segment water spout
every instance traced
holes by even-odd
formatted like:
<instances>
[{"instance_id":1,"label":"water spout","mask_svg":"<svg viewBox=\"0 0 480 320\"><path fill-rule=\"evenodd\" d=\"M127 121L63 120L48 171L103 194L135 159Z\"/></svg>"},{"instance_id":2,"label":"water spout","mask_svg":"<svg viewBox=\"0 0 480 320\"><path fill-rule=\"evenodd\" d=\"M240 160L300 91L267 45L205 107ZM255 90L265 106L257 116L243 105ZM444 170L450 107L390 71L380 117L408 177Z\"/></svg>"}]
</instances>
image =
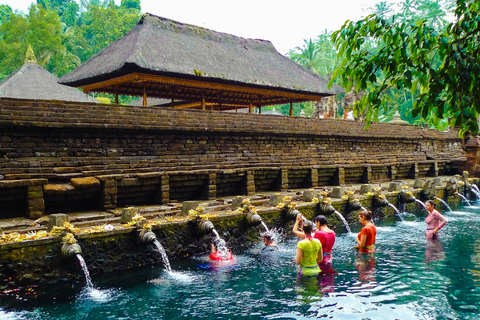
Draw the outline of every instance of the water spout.
<instances>
[{"instance_id":1,"label":"water spout","mask_svg":"<svg viewBox=\"0 0 480 320\"><path fill-rule=\"evenodd\" d=\"M475 201L479 201L480 199L480 191L476 185L474 184L471 185L471 190L474 195L475 195L477 200Z\"/></svg>"},{"instance_id":2,"label":"water spout","mask_svg":"<svg viewBox=\"0 0 480 320\"><path fill-rule=\"evenodd\" d=\"M214 230L214 226L212 222L208 220L198 219L197 222L197 230L198 230L200 234L207 234L213 231Z\"/></svg>"},{"instance_id":3,"label":"water spout","mask_svg":"<svg viewBox=\"0 0 480 320\"><path fill-rule=\"evenodd\" d=\"M472 184L471 186L479 195L480 193L480 191L477 185L476 184Z\"/></svg>"},{"instance_id":4,"label":"water spout","mask_svg":"<svg viewBox=\"0 0 480 320\"><path fill-rule=\"evenodd\" d=\"M266 225L263 221L262 219L261 223L267 233L270 232L267 226Z\"/></svg>"},{"instance_id":5,"label":"water spout","mask_svg":"<svg viewBox=\"0 0 480 320\"><path fill-rule=\"evenodd\" d=\"M89 272L85 261L81 254L76 254L76 256L80 264L85 276L86 282L88 289L92 290L94 288Z\"/></svg>"},{"instance_id":6,"label":"water spout","mask_svg":"<svg viewBox=\"0 0 480 320\"><path fill-rule=\"evenodd\" d=\"M247 212L247 213L245 216L247 221L249 225L256 226L264 222L262 220L261 218L258 214L251 212Z\"/></svg>"},{"instance_id":7,"label":"water spout","mask_svg":"<svg viewBox=\"0 0 480 320\"><path fill-rule=\"evenodd\" d=\"M447 202L437 197L433 198L435 199L442 203L450 212L452 211L448 204L447 203Z\"/></svg>"},{"instance_id":8,"label":"water spout","mask_svg":"<svg viewBox=\"0 0 480 320\"><path fill-rule=\"evenodd\" d=\"M63 256L69 258L74 256L78 254L82 254L82 252L81 248L76 242L74 243L63 242L65 243L62 245L61 252Z\"/></svg>"},{"instance_id":9,"label":"water spout","mask_svg":"<svg viewBox=\"0 0 480 320\"><path fill-rule=\"evenodd\" d=\"M400 219L401 221L405 221L404 220L400 212L399 211L394 205L387 201L388 202L387 205L394 209L395 212Z\"/></svg>"},{"instance_id":10,"label":"water spout","mask_svg":"<svg viewBox=\"0 0 480 320\"><path fill-rule=\"evenodd\" d=\"M351 230L346 220L341 213L336 210L334 210L334 213L340 218L343 223L349 234L351 233Z\"/></svg>"},{"instance_id":11,"label":"water spout","mask_svg":"<svg viewBox=\"0 0 480 320\"><path fill-rule=\"evenodd\" d=\"M457 192L455 194L461 197L468 205L469 206L471 206L471 204L467 198L463 195Z\"/></svg>"},{"instance_id":12,"label":"water spout","mask_svg":"<svg viewBox=\"0 0 480 320\"><path fill-rule=\"evenodd\" d=\"M417 199L414 200L414 201L420 204L422 205L420 206L424 207L422 208L428 211L426 208L425 204L421 201Z\"/></svg>"},{"instance_id":13,"label":"water spout","mask_svg":"<svg viewBox=\"0 0 480 320\"><path fill-rule=\"evenodd\" d=\"M399 193L399 202L402 203L410 203L417 202L417 200L413 193L403 190Z\"/></svg>"},{"instance_id":14,"label":"water spout","mask_svg":"<svg viewBox=\"0 0 480 320\"><path fill-rule=\"evenodd\" d=\"M164 267L168 272L172 271L167 255L165 250L158 240L155 237L155 240L153 240L153 244L154 244L158 252L161 254Z\"/></svg>"},{"instance_id":15,"label":"water spout","mask_svg":"<svg viewBox=\"0 0 480 320\"><path fill-rule=\"evenodd\" d=\"M143 243L150 243L156 240L156 234L151 231L145 230L145 229L141 231L139 235L139 240Z\"/></svg>"}]
</instances>

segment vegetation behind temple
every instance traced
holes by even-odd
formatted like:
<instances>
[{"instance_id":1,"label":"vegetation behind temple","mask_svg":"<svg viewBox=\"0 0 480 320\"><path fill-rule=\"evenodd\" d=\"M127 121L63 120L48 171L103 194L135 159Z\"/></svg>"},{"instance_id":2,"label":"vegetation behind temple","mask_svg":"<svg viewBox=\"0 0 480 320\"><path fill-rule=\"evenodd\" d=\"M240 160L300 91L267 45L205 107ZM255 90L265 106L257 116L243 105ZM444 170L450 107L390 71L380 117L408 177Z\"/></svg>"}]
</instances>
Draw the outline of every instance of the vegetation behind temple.
<instances>
[{"instance_id":1,"label":"vegetation behind temple","mask_svg":"<svg viewBox=\"0 0 480 320\"><path fill-rule=\"evenodd\" d=\"M141 7L140 0L122 0L118 7L113 0L81 0L79 3L73 0L37 0L37 5L32 5L28 13L13 12L9 6L0 4L0 80L5 78L23 64L28 46L32 47L39 64L55 75L62 76L75 68L135 26L141 16ZM408 21L414 23L419 22L440 32L447 27L447 16L452 13L454 0L406 0L397 7L385 2L380 2L370 9L379 19L392 24ZM332 33L326 30L315 39L305 40L303 47L297 47L289 52L289 57L308 69L330 79L333 71L341 65L341 59L345 58L347 51L337 57L337 49L332 42ZM383 94L388 97L378 110L374 121L389 121L398 109L403 119L415 124L423 124L426 117L422 114L412 115L412 109L418 90L404 87L390 86ZM377 55L388 39L363 37L362 51L372 56ZM303 109L308 117L315 107L313 103L302 103L294 105L294 115L299 115ZM373 71L377 83L386 79L385 72ZM441 119L436 122L436 128L443 129L447 126L447 120ZM289 105L275 107L284 114L289 114ZM120 97L120 103L129 103L134 97ZM368 83L363 89L367 91L376 84ZM341 78L343 69L338 69L336 78ZM340 107L337 115L342 115L343 111ZM100 95L112 99L110 95ZM273 108L267 106L265 110Z\"/></svg>"}]
</instances>

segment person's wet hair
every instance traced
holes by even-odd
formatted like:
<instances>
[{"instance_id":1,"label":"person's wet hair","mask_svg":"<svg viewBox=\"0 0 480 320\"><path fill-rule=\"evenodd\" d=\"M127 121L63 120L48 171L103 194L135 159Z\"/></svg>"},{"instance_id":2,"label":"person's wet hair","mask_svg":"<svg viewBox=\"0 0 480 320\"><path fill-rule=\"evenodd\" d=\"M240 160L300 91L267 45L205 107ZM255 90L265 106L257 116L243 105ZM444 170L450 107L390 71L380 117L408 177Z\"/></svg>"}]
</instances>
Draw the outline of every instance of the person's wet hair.
<instances>
[{"instance_id":1,"label":"person's wet hair","mask_svg":"<svg viewBox=\"0 0 480 320\"><path fill-rule=\"evenodd\" d=\"M434 209L436 206L436 205L434 201L432 200L427 200L426 203L429 203Z\"/></svg>"},{"instance_id":2,"label":"person's wet hair","mask_svg":"<svg viewBox=\"0 0 480 320\"><path fill-rule=\"evenodd\" d=\"M371 211L367 211L363 210L364 211L359 212L359 215L363 216L366 220L371 221L372 219L372 213Z\"/></svg>"},{"instance_id":3,"label":"person's wet hair","mask_svg":"<svg viewBox=\"0 0 480 320\"><path fill-rule=\"evenodd\" d=\"M303 229L304 232L307 236L307 234L311 234L313 226L311 222L308 221L304 224Z\"/></svg>"},{"instance_id":4,"label":"person's wet hair","mask_svg":"<svg viewBox=\"0 0 480 320\"><path fill-rule=\"evenodd\" d=\"M326 217L323 215L319 215L317 216L312 220L316 223L318 222L321 226L323 225L327 225L328 223Z\"/></svg>"}]
</instances>

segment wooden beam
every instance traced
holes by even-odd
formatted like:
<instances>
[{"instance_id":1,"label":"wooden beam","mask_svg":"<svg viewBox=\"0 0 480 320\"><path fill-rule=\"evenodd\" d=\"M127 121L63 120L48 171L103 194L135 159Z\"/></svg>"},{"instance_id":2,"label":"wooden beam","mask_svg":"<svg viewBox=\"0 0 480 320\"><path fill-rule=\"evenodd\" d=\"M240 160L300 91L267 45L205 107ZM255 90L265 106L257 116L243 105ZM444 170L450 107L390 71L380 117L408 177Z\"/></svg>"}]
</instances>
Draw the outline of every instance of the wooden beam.
<instances>
[{"instance_id":1,"label":"wooden beam","mask_svg":"<svg viewBox=\"0 0 480 320\"><path fill-rule=\"evenodd\" d=\"M143 84L143 106L147 106L148 105L147 101L146 88L146 84Z\"/></svg>"},{"instance_id":2,"label":"wooden beam","mask_svg":"<svg viewBox=\"0 0 480 320\"><path fill-rule=\"evenodd\" d=\"M200 89L216 91L223 91L229 93L239 94L247 97L253 94L267 96L289 98L294 100L309 101L317 101L326 96L330 96L330 94L324 94L312 92L300 92L293 89L285 89L281 90L260 88L254 85L248 86L240 86L236 85L210 82L187 79L183 79L164 76L135 73L130 74L91 84L79 86L84 91L112 92L114 84L121 84L125 85L146 82L153 84L170 85L183 87L191 90ZM126 86L122 86L122 91Z\"/></svg>"},{"instance_id":3,"label":"wooden beam","mask_svg":"<svg viewBox=\"0 0 480 320\"><path fill-rule=\"evenodd\" d=\"M115 104L119 104L118 95L118 85L115 85Z\"/></svg>"},{"instance_id":4,"label":"wooden beam","mask_svg":"<svg viewBox=\"0 0 480 320\"><path fill-rule=\"evenodd\" d=\"M293 115L293 104L291 100L290 103L289 116L292 117Z\"/></svg>"}]
</instances>

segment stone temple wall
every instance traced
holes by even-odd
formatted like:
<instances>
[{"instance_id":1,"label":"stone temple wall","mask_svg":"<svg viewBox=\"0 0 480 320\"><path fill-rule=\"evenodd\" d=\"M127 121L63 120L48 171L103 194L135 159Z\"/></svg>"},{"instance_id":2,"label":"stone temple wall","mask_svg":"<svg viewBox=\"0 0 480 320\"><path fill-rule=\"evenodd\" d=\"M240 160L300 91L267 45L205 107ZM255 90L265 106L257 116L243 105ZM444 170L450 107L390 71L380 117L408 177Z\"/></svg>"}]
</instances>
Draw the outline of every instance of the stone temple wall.
<instances>
[{"instance_id":1,"label":"stone temple wall","mask_svg":"<svg viewBox=\"0 0 480 320\"><path fill-rule=\"evenodd\" d=\"M363 123L332 119L316 119L249 114L222 113L217 111L183 110L164 108L70 103L55 101L0 99L0 219L18 216L36 218L48 213L98 209L110 209L121 206L165 203L171 201L210 199L222 196L247 195L263 191L276 191L325 185L340 185L459 173L464 168L465 158L458 132L440 132L415 126L374 123L365 131Z\"/></svg>"}]
</instances>

